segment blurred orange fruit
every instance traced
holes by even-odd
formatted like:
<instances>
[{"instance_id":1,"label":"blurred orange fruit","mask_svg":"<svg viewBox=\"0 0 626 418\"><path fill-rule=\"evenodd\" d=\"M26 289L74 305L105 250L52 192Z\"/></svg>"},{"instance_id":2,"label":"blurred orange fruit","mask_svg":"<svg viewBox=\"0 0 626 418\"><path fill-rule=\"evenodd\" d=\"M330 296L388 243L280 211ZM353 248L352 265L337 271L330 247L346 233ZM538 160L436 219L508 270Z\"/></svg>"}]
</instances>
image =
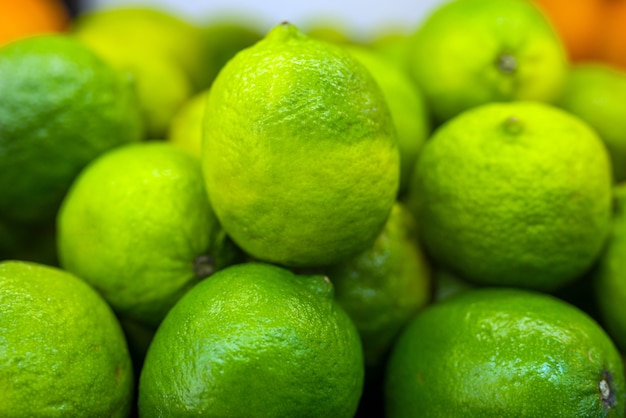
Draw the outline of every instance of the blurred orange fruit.
<instances>
[{"instance_id":1,"label":"blurred orange fruit","mask_svg":"<svg viewBox=\"0 0 626 418\"><path fill-rule=\"evenodd\" d=\"M602 25L600 34L601 38L599 45L599 56L600 60L614 65L621 68L622 70L626 70L626 0L604 0L600 2L607 4L607 12Z\"/></svg>"},{"instance_id":2,"label":"blurred orange fruit","mask_svg":"<svg viewBox=\"0 0 626 418\"><path fill-rule=\"evenodd\" d=\"M572 62L595 61L600 61L626 69L626 6L626 0L534 0L534 2L547 16L560 36Z\"/></svg>"},{"instance_id":3,"label":"blurred orange fruit","mask_svg":"<svg viewBox=\"0 0 626 418\"><path fill-rule=\"evenodd\" d=\"M23 0L19 1L11 0L0 0L0 46L20 37L41 33L54 32L60 32L65 30L69 24L70 18L69 12L64 3L59 0Z\"/></svg>"},{"instance_id":4,"label":"blurred orange fruit","mask_svg":"<svg viewBox=\"0 0 626 418\"><path fill-rule=\"evenodd\" d=\"M605 0L533 0L547 16L562 39L571 61L580 61L589 60L595 57L598 46L600 29L604 22L605 10L609 1Z\"/></svg>"}]
</instances>

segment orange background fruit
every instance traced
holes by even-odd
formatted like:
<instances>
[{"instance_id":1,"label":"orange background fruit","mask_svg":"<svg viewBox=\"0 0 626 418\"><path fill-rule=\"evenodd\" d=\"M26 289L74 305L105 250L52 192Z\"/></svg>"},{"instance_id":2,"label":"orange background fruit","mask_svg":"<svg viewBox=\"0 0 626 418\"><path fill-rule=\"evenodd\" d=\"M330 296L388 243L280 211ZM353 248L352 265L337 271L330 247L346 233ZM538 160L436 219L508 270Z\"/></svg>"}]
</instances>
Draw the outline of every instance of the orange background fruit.
<instances>
[{"instance_id":1,"label":"orange background fruit","mask_svg":"<svg viewBox=\"0 0 626 418\"><path fill-rule=\"evenodd\" d=\"M56 0L0 0L0 46L21 37L40 33L55 32L60 32L65 30L68 26L70 19L69 11L63 2Z\"/></svg>"},{"instance_id":2,"label":"orange background fruit","mask_svg":"<svg viewBox=\"0 0 626 418\"><path fill-rule=\"evenodd\" d=\"M567 50L572 62L593 61L602 61L626 69L626 0L534 0L534 3L542 9L560 36Z\"/></svg>"}]
</instances>

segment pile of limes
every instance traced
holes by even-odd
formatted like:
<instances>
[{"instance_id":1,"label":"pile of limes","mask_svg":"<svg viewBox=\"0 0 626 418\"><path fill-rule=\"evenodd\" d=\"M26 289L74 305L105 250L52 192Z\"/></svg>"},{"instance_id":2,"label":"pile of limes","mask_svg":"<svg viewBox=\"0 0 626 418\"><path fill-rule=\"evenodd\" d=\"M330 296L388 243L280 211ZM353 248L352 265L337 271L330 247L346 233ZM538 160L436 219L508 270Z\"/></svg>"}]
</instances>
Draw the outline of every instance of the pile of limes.
<instances>
[{"instance_id":1,"label":"pile of limes","mask_svg":"<svg viewBox=\"0 0 626 418\"><path fill-rule=\"evenodd\" d=\"M625 417L626 379L622 355L626 348L626 71L611 63L579 61L545 10L526 0L453 0L442 3L409 34L388 33L356 41L336 27L308 27L285 21L268 28L243 20L193 22L157 8L119 6L70 18L58 2L30 0L28 11L42 20L34 23L8 2L0 2L0 21L16 24L0 34L0 417L372 417Z\"/></svg>"}]
</instances>

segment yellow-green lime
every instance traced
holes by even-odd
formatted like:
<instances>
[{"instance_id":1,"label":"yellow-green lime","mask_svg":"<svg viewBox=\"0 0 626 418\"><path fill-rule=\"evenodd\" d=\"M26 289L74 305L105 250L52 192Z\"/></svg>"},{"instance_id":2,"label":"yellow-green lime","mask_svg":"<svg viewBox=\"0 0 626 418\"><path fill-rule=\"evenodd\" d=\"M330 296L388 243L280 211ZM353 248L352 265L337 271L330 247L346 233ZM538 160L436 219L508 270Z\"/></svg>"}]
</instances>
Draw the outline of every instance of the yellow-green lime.
<instances>
[{"instance_id":1,"label":"yellow-green lime","mask_svg":"<svg viewBox=\"0 0 626 418\"><path fill-rule=\"evenodd\" d=\"M91 10L81 14L72 22L72 30L80 32L82 36L105 37L115 42L120 50L130 50L136 53L139 60L146 53L153 52L167 59L178 68L182 70L193 87L193 92L206 87L207 83L204 67L203 55L205 46L202 31L198 26L186 18L164 8L146 5L119 5L111 7Z\"/></svg>"},{"instance_id":2,"label":"yellow-green lime","mask_svg":"<svg viewBox=\"0 0 626 418\"><path fill-rule=\"evenodd\" d=\"M133 371L124 335L116 318L107 303L90 287L77 277L59 269L34 263L15 261L0 262L0 412L0 416L17 418L48 417L129 417L133 400Z\"/></svg>"},{"instance_id":3,"label":"yellow-green lime","mask_svg":"<svg viewBox=\"0 0 626 418\"><path fill-rule=\"evenodd\" d=\"M208 202L199 160L173 145L162 142L145 142L116 149L93 161L80 175L72 186L62 205L57 222L59 257L61 266L85 280L98 290L120 316L148 326L157 326L167 312L186 291L201 280L237 259L237 250L222 230Z\"/></svg>"},{"instance_id":4,"label":"yellow-green lime","mask_svg":"<svg viewBox=\"0 0 626 418\"><path fill-rule=\"evenodd\" d=\"M383 228L397 194L399 179L399 157L394 124L383 94L371 75L359 62L340 47L308 37L293 25L286 22L273 28L262 41L242 51L226 64L212 86L207 104L203 139L203 168L212 205L225 230L242 249L258 259L289 266L313 266L334 264L369 247Z\"/></svg>"},{"instance_id":5,"label":"yellow-green lime","mask_svg":"<svg viewBox=\"0 0 626 418\"><path fill-rule=\"evenodd\" d=\"M418 223L420 236L426 250L439 266L464 279L483 284L516 286L553 291L583 275L597 258L608 236L611 214L611 166L604 144L592 128L579 118L553 106L536 102L514 102L486 104L464 112L440 127L422 149L411 180L407 202Z\"/></svg>"},{"instance_id":6,"label":"yellow-green lime","mask_svg":"<svg viewBox=\"0 0 626 418\"><path fill-rule=\"evenodd\" d=\"M593 282L595 290L595 302L603 323L607 330L621 350L626 350L626 213L626 183L621 183L614 187L614 211L611 232L608 242L598 261L598 266L593 272Z\"/></svg>"},{"instance_id":7,"label":"yellow-green lime","mask_svg":"<svg viewBox=\"0 0 626 418\"><path fill-rule=\"evenodd\" d=\"M351 54L368 69L380 87L388 104L396 128L400 158L400 180L399 193L402 194L406 189L410 175L422 146L430 134L431 127L430 116L421 91L402 68L394 62L387 59L383 55L365 47L355 45L346 47Z\"/></svg>"},{"instance_id":8,"label":"yellow-green lime","mask_svg":"<svg viewBox=\"0 0 626 418\"><path fill-rule=\"evenodd\" d=\"M601 326L585 313L574 306L547 294L518 289L484 288L471 290L430 306L417 315L404 330L393 349L387 368L386 383L386 416L390 418L405 417L493 418L498 417L623 417L626 404L626 387L622 360L616 347Z\"/></svg>"},{"instance_id":9,"label":"yellow-green lime","mask_svg":"<svg viewBox=\"0 0 626 418\"><path fill-rule=\"evenodd\" d=\"M583 119L593 127L605 143L612 161L613 173L616 182L626 181L626 120L623 115L626 114L626 101L621 99L626 96L626 72L605 64L595 63L584 63L575 65L571 69L562 95L558 101L557 105Z\"/></svg>"},{"instance_id":10,"label":"yellow-green lime","mask_svg":"<svg viewBox=\"0 0 626 418\"><path fill-rule=\"evenodd\" d=\"M335 298L340 306L346 311L353 321L362 339L366 367L376 367L381 365L398 332L414 315L430 301L431 280L429 266L417 242L417 234L415 222L412 216L402 204L396 203L383 230L371 248L356 256L324 270L335 287Z\"/></svg>"},{"instance_id":11,"label":"yellow-green lime","mask_svg":"<svg viewBox=\"0 0 626 418\"><path fill-rule=\"evenodd\" d=\"M174 115L170 123L168 130L167 140L198 158L202 157L202 139L203 125L207 99L210 91L208 89L194 95L185 102Z\"/></svg>"},{"instance_id":12,"label":"yellow-green lime","mask_svg":"<svg viewBox=\"0 0 626 418\"><path fill-rule=\"evenodd\" d=\"M86 46L66 35L39 35L18 40L0 48L0 174L0 183L3 187L0 197L0 221L32 225L53 220L62 199L74 178L85 165L102 152L141 139L142 127L137 100L130 80L104 62Z\"/></svg>"},{"instance_id":13,"label":"yellow-green lime","mask_svg":"<svg viewBox=\"0 0 626 418\"><path fill-rule=\"evenodd\" d=\"M194 287L173 307L157 331L147 353L139 384L139 416L144 417L164 416L267 417L352 417L356 410L363 384L363 357L358 334L348 316L334 301L332 283L324 276L296 275L285 269L270 264L247 263L225 268Z\"/></svg>"},{"instance_id":14,"label":"yellow-green lime","mask_svg":"<svg viewBox=\"0 0 626 418\"><path fill-rule=\"evenodd\" d=\"M462 111L478 105L496 101L533 100L550 102L557 99L565 80L568 64L562 43L547 19L533 3L525 0L456 0L443 2L417 27L407 50L410 72L423 91L436 122L444 122Z\"/></svg>"},{"instance_id":15,"label":"yellow-green lime","mask_svg":"<svg viewBox=\"0 0 626 418\"><path fill-rule=\"evenodd\" d=\"M73 36L89 47L101 57L120 71L127 73L134 83L145 128L145 136L151 139L164 139L172 119L179 109L194 94L194 88L189 77L171 55L157 48L151 48L143 43L133 42L123 37L124 31L112 32L97 25L91 25L91 20L78 20L73 30Z\"/></svg>"}]
</instances>

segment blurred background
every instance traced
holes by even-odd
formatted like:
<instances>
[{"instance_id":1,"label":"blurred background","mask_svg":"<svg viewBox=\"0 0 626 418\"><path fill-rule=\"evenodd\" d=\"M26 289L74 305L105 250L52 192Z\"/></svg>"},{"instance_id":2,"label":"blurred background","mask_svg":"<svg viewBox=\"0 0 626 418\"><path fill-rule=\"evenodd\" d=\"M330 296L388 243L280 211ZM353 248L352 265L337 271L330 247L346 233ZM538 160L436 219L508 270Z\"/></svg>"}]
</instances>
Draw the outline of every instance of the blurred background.
<instances>
[{"instance_id":1,"label":"blurred background","mask_svg":"<svg viewBox=\"0 0 626 418\"><path fill-rule=\"evenodd\" d=\"M422 18L443 0L390 0L365 4L355 1L319 0L315 2L298 2L283 0L268 0L261 2L257 0L203 1L151 0L135 0L131 2L127 0L86 0L82 1L67 1L73 12L89 11L122 5L146 5L155 6L200 23L205 20L223 16L242 18L252 21L263 31L284 20L288 20L297 25L317 25L323 22L338 25L352 38L365 40L381 31L393 30L397 32L411 31Z\"/></svg>"}]
</instances>

